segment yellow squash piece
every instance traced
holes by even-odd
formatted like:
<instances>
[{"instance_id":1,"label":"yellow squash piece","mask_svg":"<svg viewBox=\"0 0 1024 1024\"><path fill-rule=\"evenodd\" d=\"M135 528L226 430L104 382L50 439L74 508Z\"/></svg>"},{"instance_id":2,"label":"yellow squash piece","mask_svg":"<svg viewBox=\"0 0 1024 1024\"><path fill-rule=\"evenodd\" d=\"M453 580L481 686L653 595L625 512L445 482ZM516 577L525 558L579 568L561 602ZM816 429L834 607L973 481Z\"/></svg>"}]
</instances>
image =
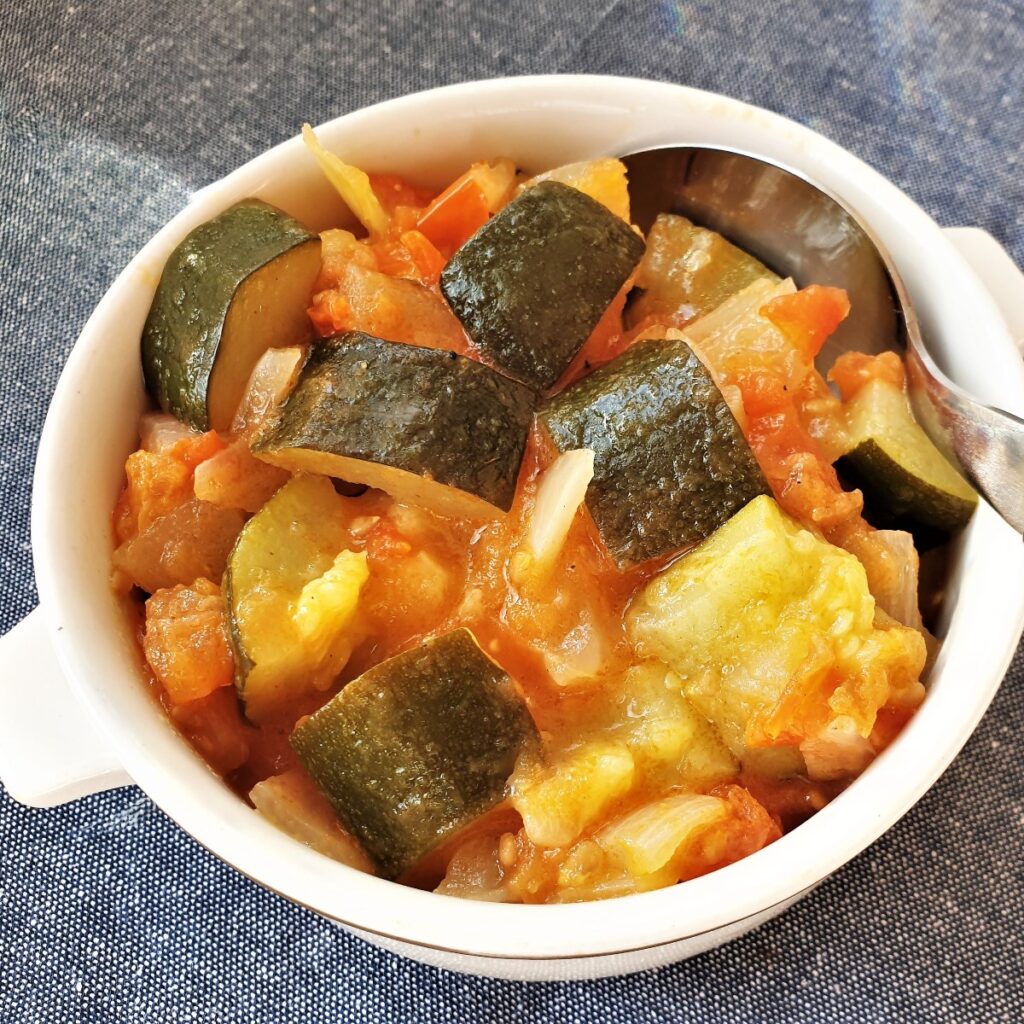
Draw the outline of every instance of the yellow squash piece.
<instances>
[{"instance_id":1,"label":"yellow squash piece","mask_svg":"<svg viewBox=\"0 0 1024 1024\"><path fill-rule=\"evenodd\" d=\"M800 744L815 740L838 718L866 739L873 727L878 709L885 705L914 705L924 693L918 680L926 658L922 634L897 624L875 608L862 565L852 555L814 536L783 514L771 498L760 495L703 543L649 583L634 601L628 616L628 630L642 653L662 659L678 673L692 705L716 727L731 750L747 764L779 776L801 769Z\"/></svg>"},{"instance_id":2,"label":"yellow squash piece","mask_svg":"<svg viewBox=\"0 0 1024 1024\"><path fill-rule=\"evenodd\" d=\"M566 847L606 816L623 797L639 792L661 792L676 788L704 792L735 777L739 765L712 728L695 711L682 691L682 680L658 661L633 666L609 688L608 702L593 721L582 723L575 715L573 736L585 735L562 749L549 749L547 762L541 766L521 760L512 779L513 805L522 816L529 841L540 847Z\"/></svg>"},{"instance_id":3,"label":"yellow squash piece","mask_svg":"<svg viewBox=\"0 0 1024 1024\"><path fill-rule=\"evenodd\" d=\"M513 776L513 806L522 815L527 835L536 846L551 848L568 846L589 826L600 818L608 808L629 791L634 781L634 758L625 744L614 740L594 739L580 745L560 757L556 763L520 787Z\"/></svg>"},{"instance_id":4,"label":"yellow squash piece","mask_svg":"<svg viewBox=\"0 0 1024 1024\"><path fill-rule=\"evenodd\" d=\"M631 667L626 673L620 685L613 719L608 724L617 738L626 743L640 768L647 789L662 790L679 787L698 792L704 792L735 777L740 769L737 761L708 722L696 712L683 690L683 682L677 674L658 661L648 661Z\"/></svg>"}]
</instances>

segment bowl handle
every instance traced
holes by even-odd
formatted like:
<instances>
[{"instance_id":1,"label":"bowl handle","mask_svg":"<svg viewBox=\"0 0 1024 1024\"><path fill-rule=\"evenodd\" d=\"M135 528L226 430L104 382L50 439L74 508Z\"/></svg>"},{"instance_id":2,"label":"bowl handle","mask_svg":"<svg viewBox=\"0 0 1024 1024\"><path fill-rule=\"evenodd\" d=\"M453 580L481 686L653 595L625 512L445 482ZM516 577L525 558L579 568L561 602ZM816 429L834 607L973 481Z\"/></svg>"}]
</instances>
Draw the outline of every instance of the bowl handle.
<instances>
[{"instance_id":1,"label":"bowl handle","mask_svg":"<svg viewBox=\"0 0 1024 1024\"><path fill-rule=\"evenodd\" d=\"M90 715L66 683L49 638L42 612L37 608L0 639L0 779L13 799L30 806L47 807L62 804L86 795L129 784L133 781L123 770Z\"/></svg>"}]
</instances>

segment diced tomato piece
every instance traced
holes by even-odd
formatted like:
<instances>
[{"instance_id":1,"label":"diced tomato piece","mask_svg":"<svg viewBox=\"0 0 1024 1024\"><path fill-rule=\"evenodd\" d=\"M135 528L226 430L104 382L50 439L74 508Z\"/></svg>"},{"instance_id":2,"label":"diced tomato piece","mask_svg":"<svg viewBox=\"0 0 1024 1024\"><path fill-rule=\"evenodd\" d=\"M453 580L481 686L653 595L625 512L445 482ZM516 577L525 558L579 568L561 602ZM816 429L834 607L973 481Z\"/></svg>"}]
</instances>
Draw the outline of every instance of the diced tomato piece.
<instances>
[{"instance_id":1,"label":"diced tomato piece","mask_svg":"<svg viewBox=\"0 0 1024 1024\"><path fill-rule=\"evenodd\" d=\"M706 859L702 873L714 870L739 860L761 849L781 837L781 830L776 822L761 803L744 786L729 784L714 789L711 794L725 800L729 804L730 815L724 822L705 833L704 855Z\"/></svg>"},{"instance_id":2,"label":"diced tomato piece","mask_svg":"<svg viewBox=\"0 0 1024 1024\"><path fill-rule=\"evenodd\" d=\"M747 438L781 506L801 522L812 524L825 531L859 518L863 502L860 491L844 492L832 466L817 442L806 430L794 395L780 375L770 370L758 369L740 375L736 381L741 391L747 423L746 432Z\"/></svg>"},{"instance_id":3,"label":"diced tomato piece","mask_svg":"<svg viewBox=\"0 0 1024 1024\"><path fill-rule=\"evenodd\" d=\"M432 192L414 185L401 176L394 174L369 174L370 185L385 211L392 217L399 206L422 208L431 202Z\"/></svg>"},{"instance_id":4,"label":"diced tomato piece","mask_svg":"<svg viewBox=\"0 0 1024 1024\"><path fill-rule=\"evenodd\" d=\"M125 467L127 479L126 494L132 522L128 536L144 531L152 522L171 511L190 497L192 489L192 472L184 463L168 454L139 450L129 455Z\"/></svg>"},{"instance_id":5,"label":"diced tomato piece","mask_svg":"<svg viewBox=\"0 0 1024 1024\"><path fill-rule=\"evenodd\" d=\"M346 298L336 290L328 289L314 294L312 303L307 312L317 333L323 338L351 329L353 319L351 307Z\"/></svg>"},{"instance_id":6,"label":"diced tomato piece","mask_svg":"<svg viewBox=\"0 0 1024 1024\"><path fill-rule=\"evenodd\" d=\"M745 733L745 742L752 747L766 747L779 744L791 746L798 745L804 737L817 734L827 723L830 712L828 699L842 680L831 670L833 659L832 652L822 643L818 641L812 643L808 656L794 674L777 704L766 713L757 715L748 723Z\"/></svg>"},{"instance_id":7,"label":"diced tomato piece","mask_svg":"<svg viewBox=\"0 0 1024 1024\"><path fill-rule=\"evenodd\" d=\"M849 351L838 357L827 377L838 386L844 402L849 401L868 383L873 380L882 380L901 390L905 387L905 372L902 361L895 352L889 351L873 356L861 352Z\"/></svg>"},{"instance_id":8,"label":"diced tomato piece","mask_svg":"<svg viewBox=\"0 0 1024 1024\"><path fill-rule=\"evenodd\" d=\"M141 449L129 455L125 465L127 484L116 506L114 526L117 539L121 543L143 532L157 519L168 514L192 497L192 480L195 466L226 447L217 432L210 432L185 437L166 449L156 452Z\"/></svg>"},{"instance_id":9,"label":"diced tomato piece","mask_svg":"<svg viewBox=\"0 0 1024 1024\"><path fill-rule=\"evenodd\" d=\"M392 215L391 222L391 235L397 238L407 231L415 229L417 223L423 212L423 206L407 206L403 205L397 207Z\"/></svg>"},{"instance_id":10,"label":"diced tomato piece","mask_svg":"<svg viewBox=\"0 0 1024 1024\"><path fill-rule=\"evenodd\" d=\"M113 530L116 542L119 546L133 537L136 531L136 515L131 506L129 491L127 486L120 491L113 513Z\"/></svg>"},{"instance_id":11,"label":"diced tomato piece","mask_svg":"<svg viewBox=\"0 0 1024 1024\"><path fill-rule=\"evenodd\" d=\"M226 443L216 431L209 431L202 434L186 437L175 443L169 453L192 471L198 464L210 458L226 447Z\"/></svg>"},{"instance_id":12,"label":"diced tomato piece","mask_svg":"<svg viewBox=\"0 0 1024 1024\"><path fill-rule=\"evenodd\" d=\"M631 275L604 312L588 338L555 387L556 392L562 390L570 384L620 355L635 338L636 334L624 335L622 317L628 295L635 281L635 275Z\"/></svg>"},{"instance_id":13,"label":"diced tomato piece","mask_svg":"<svg viewBox=\"0 0 1024 1024\"><path fill-rule=\"evenodd\" d=\"M388 237L374 244L373 247L380 272L388 277L409 279L419 281L418 269L413 261L411 255L401 242L394 238Z\"/></svg>"},{"instance_id":14,"label":"diced tomato piece","mask_svg":"<svg viewBox=\"0 0 1024 1024\"><path fill-rule=\"evenodd\" d=\"M228 687L220 687L203 698L170 708L170 714L185 736L216 771L224 775L234 771L244 764L249 756L251 741L259 734L244 722L234 690Z\"/></svg>"},{"instance_id":15,"label":"diced tomato piece","mask_svg":"<svg viewBox=\"0 0 1024 1024\"><path fill-rule=\"evenodd\" d=\"M234 664L229 642L226 606L219 587L208 579L200 578L189 586L177 586L155 592L146 603L146 623L143 644L147 660L173 704L183 704L206 696L218 688L230 685L234 677Z\"/></svg>"},{"instance_id":16,"label":"diced tomato piece","mask_svg":"<svg viewBox=\"0 0 1024 1024\"><path fill-rule=\"evenodd\" d=\"M408 230L401 230L393 237L374 243L373 247L380 271L388 276L408 278L428 286L435 286L446 261L433 244L419 231L413 227Z\"/></svg>"},{"instance_id":17,"label":"diced tomato piece","mask_svg":"<svg viewBox=\"0 0 1024 1024\"><path fill-rule=\"evenodd\" d=\"M350 265L343 273L335 288L316 294L308 312L319 333L326 336L346 330L358 330L386 340L465 353L469 346L468 339L460 323L438 293L413 280L390 277L380 272Z\"/></svg>"},{"instance_id":18,"label":"diced tomato piece","mask_svg":"<svg viewBox=\"0 0 1024 1024\"><path fill-rule=\"evenodd\" d=\"M760 313L782 331L808 360L812 360L819 352L827 339L849 313L850 305L847 293L843 289L816 285L812 285L791 294L778 296L761 308Z\"/></svg>"},{"instance_id":19,"label":"diced tomato piece","mask_svg":"<svg viewBox=\"0 0 1024 1024\"><path fill-rule=\"evenodd\" d=\"M916 712L916 709L908 708L900 708L882 707L878 712L870 738L873 749L880 751L886 748L899 734Z\"/></svg>"},{"instance_id":20,"label":"diced tomato piece","mask_svg":"<svg viewBox=\"0 0 1024 1024\"><path fill-rule=\"evenodd\" d=\"M408 252L418 272L419 279L424 285L432 286L436 284L445 265L446 261L443 255L421 231L414 229L404 232L400 237L400 241Z\"/></svg>"},{"instance_id":21,"label":"diced tomato piece","mask_svg":"<svg viewBox=\"0 0 1024 1024\"><path fill-rule=\"evenodd\" d=\"M401 557L409 554L413 548L409 541L399 530L391 518L384 516L367 532L365 540L365 549L371 561L382 561L395 557Z\"/></svg>"},{"instance_id":22,"label":"diced tomato piece","mask_svg":"<svg viewBox=\"0 0 1024 1024\"><path fill-rule=\"evenodd\" d=\"M468 171L441 193L427 208L420 217L416 225L418 229L441 253L450 256L488 220L489 210L486 195Z\"/></svg>"}]
</instances>

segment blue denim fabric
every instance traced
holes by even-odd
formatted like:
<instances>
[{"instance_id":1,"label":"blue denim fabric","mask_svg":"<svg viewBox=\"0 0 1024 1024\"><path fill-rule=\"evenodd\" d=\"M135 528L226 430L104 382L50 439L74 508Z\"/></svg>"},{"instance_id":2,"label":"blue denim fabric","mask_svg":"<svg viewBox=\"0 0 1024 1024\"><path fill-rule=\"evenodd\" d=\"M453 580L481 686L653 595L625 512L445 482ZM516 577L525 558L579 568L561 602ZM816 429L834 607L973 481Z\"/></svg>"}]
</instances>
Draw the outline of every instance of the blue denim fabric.
<instances>
[{"instance_id":1,"label":"blue denim fabric","mask_svg":"<svg viewBox=\"0 0 1024 1024\"><path fill-rule=\"evenodd\" d=\"M409 91L475 77L553 71L620 73L679 81L748 99L816 127L881 169L943 223L982 225L1024 261L1024 9L1019 0L876 0L872 2L644 2L640 0L523 0L505 5L467 0L310 0L289 4L137 0L132 4L6 0L0 6L0 465L2 469L0 631L14 625L35 603L28 533L30 478L38 432L63 359L90 311L121 267L194 190L311 122ZM787 914L732 945L660 971L615 980L530 986L470 979L413 964L371 947L241 878L180 832L136 789L119 790L49 812L24 809L0 793L0 1022L471 1021L1020 1022L1024 1017L1024 744L1024 661L1019 655L1000 694L963 755L925 799L881 841Z\"/></svg>"}]
</instances>

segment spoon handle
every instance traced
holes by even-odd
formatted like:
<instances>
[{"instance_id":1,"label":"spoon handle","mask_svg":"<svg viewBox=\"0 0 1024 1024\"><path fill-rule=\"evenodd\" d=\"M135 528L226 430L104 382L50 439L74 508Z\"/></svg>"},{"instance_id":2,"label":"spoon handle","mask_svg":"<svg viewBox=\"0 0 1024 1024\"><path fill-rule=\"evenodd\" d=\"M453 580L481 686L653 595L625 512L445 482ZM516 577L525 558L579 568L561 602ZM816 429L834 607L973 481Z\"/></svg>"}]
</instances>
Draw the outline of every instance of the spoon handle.
<instances>
[{"instance_id":1,"label":"spoon handle","mask_svg":"<svg viewBox=\"0 0 1024 1024\"><path fill-rule=\"evenodd\" d=\"M924 346L916 324L905 333L908 387L916 415L933 442L958 461L981 493L1014 529L1024 534L1024 420L1011 413L982 403L950 381L938 368ZM985 232L975 228L950 228L945 233L986 284L1018 343L1024 347L1024 275L997 241Z\"/></svg>"},{"instance_id":2,"label":"spoon handle","mask_svg":"<svg viewBox=\"0 0 1024 1024\"><path fill-rule=\"evenodd\" d=\"M1024 420L1006 411L985 405L949 383L942 375L927 365L932 360L917 345L909 344L906 361L910 396L917 417L933 441L948 454L952 453L982 494L1015 530L1024 534Z\"/></svg>"}]
</instances>

